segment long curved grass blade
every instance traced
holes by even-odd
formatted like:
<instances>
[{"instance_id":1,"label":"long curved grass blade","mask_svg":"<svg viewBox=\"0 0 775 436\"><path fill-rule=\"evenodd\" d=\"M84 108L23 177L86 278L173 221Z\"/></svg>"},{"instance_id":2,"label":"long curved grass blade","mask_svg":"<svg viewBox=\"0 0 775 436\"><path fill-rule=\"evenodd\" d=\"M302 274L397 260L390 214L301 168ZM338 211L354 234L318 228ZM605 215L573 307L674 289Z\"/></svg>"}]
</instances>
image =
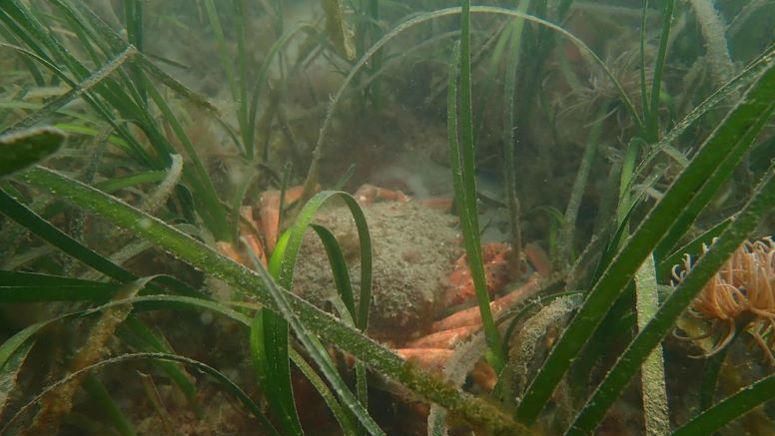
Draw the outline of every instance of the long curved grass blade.
<instances>
[{"instance_id":1,"label":"long curved grass blade","mask_svg":"<svg viewBox=\"0 0 775 436\"><path fill-rule=\"evenodd\" d=\"M715 172L740 156L747 150L775 108L775 68L770 67L757 81L742 100L711 135L688 166L684 169L662 198L651 210L590 291L584 304L563 333L517 408L517 416L524 423L533 423L575 357L594 332L606 313L624 290L643 261L676 223L675 211L683 208L697 196L697 191L703 188L706 181L715 176Z\"/></svg>"},{"instance_id":2,"label":"long curved grass blade","mask_svg":"<svg viewBox=\"0 0 775 436\"><path fill-rule=\"evenodd\" d=\"M277 310L276 304L267 291L268 281L254 272L217 253L211 248L159 220L91 187L49 169L34 167L20 175L30 184L55 191L57 195L106 218L110 221L133 232L136 236L145 238L181 259L224 281L271 310ZM527 430L515 423L509 416L496 407L483 400L471 396L405 362L397 355L293 294L287 293L291 308L310 330L314 331L323 340L336 344L382 374L407 386L422 398L438 403L466 421L474 423L492 431L509 431L516 435Z\"/></svg>"},{"instance_id":3,"label":"long curved grass blade","mask_svg":"<svg viewBox=\"0 0 775 436\"><path fill-rule=\"evenodd\" d=\"M686 436L706 434L712 434L728 423L742 416L766 401L775 398L775 373L755 382L723 400L711 408L704 411L674 432L672 436Z\"/></svg>"},{"instance_id":4,"label":"long curved grass blade","mask_svg":"<svg viewBox=\"0 0 775 436\"><path fill-rule=\"evenodd\" d=\"M311 227L316 233L323 244L327 254L337 290L349 318L350 322L362 332L366 333L367 325L361 323L357 326L356 321L359 317L359 312L356 308L350 279L345 258L339 245L334 235L327 228L312 223ZM358 399L365 409L368 409L368 393L365 367L361 361L356 361L356 392ZM369 303L367 298L365 306L366 313L368 313ZM362 308L365 304L361 304Z\"/></svg>"},{"instance_id":5,"label":"long curved grass blade","mask_svg":"<svg viewBox=\"0 0 775 436\"><path fill-rule=\"evenodd\" d=\"M43 127L23 130L0 136L0 154L2 158L0 162L0 179L22 169L39 162L57 152L66 139L65 133L58 129L50 127Z\"/></svg>"},{"instance_id":6,"label":"long curved grass blade","mask_svg":"<svg viewBox=\"0 0 775 436\"><path fill-rule=\"evenodd\" d=\"M293 390L289 363L288 328L287 322L280 315L262 308L257 313L250 325L250 348L251 358L260 385L263 389L268 402L279 422L284 433L291 435L302 435L303 431L296 406Z\"/></svg>"},{"instance_id":7,"label":"long curved grass blade","mask_svg":"<svg viewBox=\"0 0 775 436\"><path fill-rule=\"evenodd\" d=\"M166 341L162 339L153 331L134 316L130 316L121 327L118 333L120 339L136 349L137 351L148 352L158 352L173 353L173 351ZM196 414L200 419L202 416L202 411L197 396L197 389L195 384L191 380L190 375L186 374L180 366L170 362L160 362L155 365L165 373L180 390L186 398Z\"/></svg>"},{"instance_id":8,"label":"long curved grass blade","mask_svg":"<svg viewBox=\"0 0 775 436\"><path fill-rule=\"evenodd\" d=\"M27 207L16 200L0 188L0 211L44 240L68 254L111 278L124 282L135 280L135 276L77 241L54 226Z\"/></svg>"},{"instance_id":9,"label":"long curved grass blade","mask_svg":"<svg viewBox=\"0 0 775 436\"><path fill-rule=\"evenodd\" d=\"M368 318L368 308L371 298L371 244L365 217L355 199L349 194L342 192L325 191L318 194L307 202L299 214L287 237L287 242L283 244L281 251L276 249L272 257L280 256L281 262L270 261L270 266L277 266L269 271L277 279L278 283L288 289L293 288L293 273L303 237L317 212L329 199L340 198L345 202L354 218L360 242L361 264L361 295L360 307L365 309L365 314L353 313L356 325L360 327L361 322L366 323ZM339 397L370 434L383 434L366 410L365 405L358 402L340 377L323 346L319 342L292 313L289 306L288 311L282 314L291 326L326 378L334 387ZM346 273L346 265L333 266L335 272ZM327 234L322 232L324 245L331 242L326 238ZM263 329L278 328L271 323L268 327L265 321ZM344 260L339 249L339 261ZM283 296L278 291L276 299ZM278 300L278 304L287 304Z\"/></svg>"},{"instance_id":10,"label":"long curved grass blade","mask_svg":"<svg viewBox=\"0 0 775 436\"><path fill-rule=\"evenodd\" d=\"M410 18L395 27L367 50L353 66L332 98L321 126L313 152L312 161L304 185L304 198L311 197L317 183L320 161L323 155L323 146L337 106L343 95L356 75L383 46L396 37L409 29L418 25L438 18L461 13L461 7L454 7L434 11ZM599 56L581 40L560 26L535 16L504 8L485 6L474 6L470 8L470 13L486 13L523 19L559 33L583 52L589 55L589 59L601 68L617 90L622 101L638 125L642 124L641 118L628 95L613 73Z\"/></svg>"},{"instance_id":11,"label":"long curved grass blade","mask_svg":"<svg viewBox=\"0 0 775 436\"><path fill-rule=\"evenodd\" d=\"M10 271L0 271L0 303L44 302L57 301L103 301L109 298L116 289L118 285L114 283L108 283L77 279L67 277L42 274Z\"/></svg>"},{"instance_id":12,"label":"long curved grass blade","mask_svg":"<svg viewBox=\"0 0 775 436\"><path fill-rule=\"evenodd\" d=\"M120 282L127 282L137 279L136 276L110 260L102 256L79 242L57 228L33 211L15 199L0 188L0 213L4 214L48 243L103 274ZM186 295L197 295L200 293L186 284L172 277L166 276L161 276L155 281L178 293Z\"/></svg>"},{"instance_id":13,"label":"long curved grass blade","mask_svg":"<svg viewBox=\"0 0 775 436\"><path fill-rule=\"evenodd\" d=\"M505 117L503 130L504 180L507 206L509 213L509 221L510 241L515 259L519 258L522 248L522 233L520 219L520 205L517 195L517 182L515 157L516 129L516 114L515 95L519 69L522 56L523 32L525 23L525 19L515 18L509 26L508 51L506 55L506 63L504 85L504 97ZM525 14L532 4L530 0L520 2L517 6L517 11ZM503 37L504 45L507 40ZM494 54L493 58L498 59Z\"/></svg>"},{"instance_id":14,"label":"long curved grass blade","mask_svg":"<svg viewBox=\"0 0 775 436\"><path fill-rule=\"evenodd\" d=\"M371 302L372 264L372 247L365 216L354 198L346 192L325 191L318 194L306 203L289 233L288 245L285 251L295 253L289 258L284 257L280 267L280 274L287 280L288 288L292 287L293 279L293 270L295 266L296 256L301 246L302 238L306 229L311 223L318 210L329 200L335 198L343 200L353 217L359 238L361 270L358 311L353 316L356 327L365 330L368 325L369 306Z\"/></svg>"},{"instance_id":15,"label":"long curved grass blade","mask_svg":"<svg viewBox=\"0 0 775 436\"><path fill-rule=\"evenodd\" d=\"M41 87L45 86L46 82L40 70L34 62L29 59L22 57L21 61L25 66L33 79L36 86ZM12 43L10 44L2 44L3 46L15 44L18 42L9 29L3 26L0 26L0 33L5 41ZM4 13L0 10L0 16Z\"/></svg>"},{"instance_id":16,"label":"long curved grass blade","mask_svg":"<svg viewBox=\"0 0 775 436\"><path fill-rule=\"evenodd\" d=\"M52 114L74 100L83 96L93 88L97 86L133 57L137 52L135 48L130 45L112 59L103 65L81 81L74 88L63 95L51 101L41 110L37 111L16 123L10 130L16 131L31 127Z\"/></svg>"},{"instance_id":17,"label":"long curved grass blade","mask_svg":"<svg viewBox=\"0 0 775 436\"><path fill-rule=\"evenodd\" d=\"M261 423L264 429L274 435L280 436L256 403L239 386L220 371L202 362L182 356L168 353L130 353L106 359L83 368L72 373L47 387L27 403L10 419L6 422L0 433L5 433L13 423L42 399L47 394L70 382L77 377L81 377L89 372L117 364L139 360L151 360L176 362L191 366L214 379L219 384L230 394L240 401L246 409L252 413Z\"/></svg>"},{"instance_id":18,"label":"long curved grass blade","mask_svg":"<svg viewBox=\"0 0 775 436\"><path fill-rule=\"evenodd\" d=\"M724 363L728 354L730 347L725 347L706 360L703 368L702 381L699 391L699 404L700 410L705 410L714 405L716 389L718 384L720 374ZM743 329L740 329L734 334L739 335Z\"/></svg>"},{"instance_id":19,"label":"long curved grass blade","mask_svg":"<svg viewBox=\"0 0 775 436\"><path fill-rule=\"evenodd\" d=\"M655 142L658 140L659 128L659 106L661 87L661 79L667 55L667 49L673 12L674 0L665 0L663 3L663 19L661 29L660 43L655 65L650 96L650 102L648 105L648 115L644 121L645 135L649 142Z\"/></svg>"},{"instance_id":20,"label":"long curved grass blade","mask_svg":"<svg viewBox=\"0 0 775 436\"><path fill-rule=\"evenodd\" d=\"M341 249L333 233L323 226L315 224L311 224L312 228L318 236L323 245L328 257L331 270L337 290L354 325L358 313L355 307L355 300L353 294L352 287L345 259Z\"/></svg>"},{"instance_id":21,"label":"long curved grass blade","mask_svg":"<svg viewBox=\"0 0 775 436\"><path fill-rule=\"evenodd\" d=\"M125 301L137 295L154 277L148 276L121 285L113 297L113 301L117 304L103 310L95 321L90 327L81 346L74 354L68 366L69 372L76 372L105 358L108 352L107 344L115 335L117 329L131 313L134 308ZM63 418L70 413L74 404L73 400L83 381L83 377L72 377L67 383L63 383L59 388L42 397L40 407L27 429L31 434L57 434Z\"/></svg>"},{"instance_id":22,"label":"long curved grass blade","mask_svg":"<svg viewBox=\"0 0 775 436\"><path fill-rule=\"evenodd\" d=\"M77 82L73 81L70 77L55 64L48 59L34 52L17 45L1 42L0 43L0 47L9 48L22 55L22 59L33 60L45 66L49 71L71 87L75 87ZM0 10L1 18L8 19L7 15L4 15L4 11Z\"/></svg>"},{"instance_id":23,"label":"long curved grass blade","mask_svg":"<svg viewBox=\"0 0 775 436\"><path fill-rule=\"evenodd\" d=\"M105 386L93 375L89 375L84 379L83 388L93 399L102 413L107 417L108 421L113 423L114 428L123 436L135 436L136 432L131 423L113 399Z\"/></svg>"},{"instance_id":24,"label":"long curved grass blade","mask_svg":"<svg viewBox=\"0 0 775 436\"><path fill-rule=\"evenodd\" d=\"M20 373L30 351L34 345L34 341L27 341L11 352L7 359L0 366L0 418L2 418L10 396L14 392L19 373Z\"/></svg>"},{"instance_id":25,"label":"long curved grass blade","mask_svg":"<svg viewBox=\"0 0 775 436\"><path fill-rule=\"evenodd\" d=\"M713 275L756 227L764 215L770 211L775 203L775 163L772 163L747 205L736 217L733 224L724 231L706 254L702 256L685 278L662 305L649 323L639 333L620 357L579 413L568 434L586 434L594 430L610 406L642 364L673 326L676 320Z\"/></svg>"},{"instance_id":26,"label":"long curved grass blade","mask_svg":"<svg viewBox=\"0 0 775 436\"><path fill-rule=\"evenodd\" d=\"M186 180L191 183L194 190L197 194L197 211L206 223L208 228L218 240L229 240L230 235L229 228L229 221L226 215L226 210L222 205L211 179L193 144L180 123L165 100L154 86L147 86L147 92L169 123L172 130L186 151L187 156L193 164L193 170L183 172L187 175ZM167 155L175 154L171 150Z\"/></svg>"},{"instance_id":27,"label":"long curved grass blade","mask_svg":"<svg viewBox=\"0 0 775 436\"><path fill-rule=\"evenodd\" d=\"M312 366L308 364L305 359L292 348L289 351L290 357L296 366L315 388L321 396L329 409L341 427L344 435L353 436L357 434L357 427L350 416L346 412L324 380L320 377Z\"/></svg>"},{"instance_id":28,"label":"long curved grass blade","mask_svg":"<svg viewBox=\"0 0 775 436\"><path fill-rule=\"evenodd\" d=\"M255 156L254 144L255 144L256 115L258 110L260 96L262 91L266 84L270 68L274 59L287 44L294 37L301 31L305 31L309 33L316 31L313 27L308 25L300 25L290 30L278 38L268 51L265 57L262 65L253 84L247 124L244 129L243 136L244 138L247 157L252 160Z\"/></svg>"},{"instance_id":29,"label":"long curved grass blade","mask_svg":"<svg viewBox=\"0 0 775 436\"><path fill-rule=\"evenodd\" d=\"M477 301L489 351L488 360L498 374L506 363L505 353L502 346L500 334L495 325L490 308L490 300L487 288L479 234L480 230L478 220L475 171L474 138L473 126L470 45L470 1L462 1L460 45L453 52L459 58L450 65L448 92L448 136L450 160L455 196L459 206L459 213L468 265L474 285Z\"/></svg>"}]
</instances>

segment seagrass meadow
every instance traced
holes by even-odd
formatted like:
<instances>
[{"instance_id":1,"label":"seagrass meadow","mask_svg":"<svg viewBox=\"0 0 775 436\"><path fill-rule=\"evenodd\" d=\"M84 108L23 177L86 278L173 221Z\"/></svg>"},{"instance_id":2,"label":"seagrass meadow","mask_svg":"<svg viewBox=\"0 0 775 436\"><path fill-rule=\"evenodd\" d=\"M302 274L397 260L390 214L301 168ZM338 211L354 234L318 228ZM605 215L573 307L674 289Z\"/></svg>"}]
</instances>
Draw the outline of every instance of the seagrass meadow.
<instances>
[{"instance_id":1,"label":"seagrass meadow","mask_svg":"<svg viewBox=\"0 0 775 436\"><path fill-rule=\"evenodd\" d=\"M0 434L6 435L384 435L620 435L772 435L775 424L775 149L775 3L768 0L516 0L470 2L449 0L0 0Z\"/></svg>"}]
</instances>

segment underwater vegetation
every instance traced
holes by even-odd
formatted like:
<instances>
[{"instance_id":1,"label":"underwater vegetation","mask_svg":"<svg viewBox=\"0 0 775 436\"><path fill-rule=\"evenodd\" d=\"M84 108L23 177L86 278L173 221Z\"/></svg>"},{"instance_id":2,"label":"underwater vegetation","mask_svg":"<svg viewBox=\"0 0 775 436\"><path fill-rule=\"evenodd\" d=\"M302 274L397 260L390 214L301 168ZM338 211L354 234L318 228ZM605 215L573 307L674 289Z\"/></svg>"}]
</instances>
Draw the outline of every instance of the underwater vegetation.
<instances>
[{"instance_id":1,"label":"underwater vegetation","mask_svg":"<svg viewBox=\"0 0 775 436\"><path fill-rule=\"evenodd\" d=\"M629 0L395 1L361 0L281 1L3 0L0 4L0 400L0 434L350 434L766 434L775 428L775 219L775 4L760 0Z\"/></svg>"}]
</instances>

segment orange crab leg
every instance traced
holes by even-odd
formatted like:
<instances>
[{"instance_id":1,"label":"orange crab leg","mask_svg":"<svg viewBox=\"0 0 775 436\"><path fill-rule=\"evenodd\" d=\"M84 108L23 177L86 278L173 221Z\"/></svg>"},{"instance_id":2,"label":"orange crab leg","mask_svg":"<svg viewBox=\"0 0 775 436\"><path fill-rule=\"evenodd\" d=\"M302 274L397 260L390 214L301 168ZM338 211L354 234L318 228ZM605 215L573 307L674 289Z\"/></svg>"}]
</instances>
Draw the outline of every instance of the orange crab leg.
<instances>
[{"instance_id":1,"label":"orange crab leg","mask_svg":"<svg viewBox=\"0 0 775 436\"><path fill-rule=\"evenodd\" d=\"M266 243L267 252L273 252L279 235L280 201L280 196L281 192L277 190L270 190L261 194L259 212L260 228ZM293 204L300 199L303 192L303 186L294 186L286 190L284 201L286 206Z\"/></svg>"},{"instance_id":2,"label":"orange crab leg","mask_svg":"<svg viewBox=\"0 0 775 436\"><path fill-rule=\"evenodd\" d=\"M437 348L454 349L456 345L465 340L481 327L477 325L466 326L458 327L432 333L411 341L405 345L409 348Z\"/></svg>"},{"instance_id":3,"label":"orange crab leg","mask_svg":"<svg viewBox=\"0 0 775 436\"><path fill-rule=\"evenodd\" d=\"M540 290L540 274L534 273L524 285L508 294L491 302L490 307L494 317L498 316L504 309L509 307L517 302L530 297ZM439 331L448 330L453 328L473 325L478 327L481 323L481 318L478 306L470 308L453 314L439 321L433 323L432 328L433 331Z\"/></svg>"}]
</instances>

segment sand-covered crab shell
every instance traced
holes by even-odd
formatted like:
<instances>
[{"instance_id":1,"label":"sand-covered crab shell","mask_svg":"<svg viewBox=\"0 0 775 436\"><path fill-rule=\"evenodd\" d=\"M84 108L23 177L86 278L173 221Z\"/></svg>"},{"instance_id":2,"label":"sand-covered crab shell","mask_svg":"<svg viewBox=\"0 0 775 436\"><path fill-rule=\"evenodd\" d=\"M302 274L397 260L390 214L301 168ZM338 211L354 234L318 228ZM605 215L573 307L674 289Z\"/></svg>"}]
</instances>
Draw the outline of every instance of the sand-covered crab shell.
<instances>
[{"instance_id":1,"label":"sand-covered crab shell","mask_svg":"<svg viewBox=\"0 0 775 436\"><path fill-rule=\"evenodd\" d=\"M373 249L373 298L370 314L370 333L377 338L391 338L400 337L427 329L434 320L451 271L455 262L462 254L454 216L424 206L415 201L397 202L389 201L370 204L363 209L371 236ZM336 291L324 249L312 232L308 232L303 243L294 278L294 292L314 303L323 306ZM352 218L343 206L334 205L322 209L315 221L332 231L341 245L347 259L353 286L357 289L360 274L358 237Z\"/></svg>"}]
</instances>

